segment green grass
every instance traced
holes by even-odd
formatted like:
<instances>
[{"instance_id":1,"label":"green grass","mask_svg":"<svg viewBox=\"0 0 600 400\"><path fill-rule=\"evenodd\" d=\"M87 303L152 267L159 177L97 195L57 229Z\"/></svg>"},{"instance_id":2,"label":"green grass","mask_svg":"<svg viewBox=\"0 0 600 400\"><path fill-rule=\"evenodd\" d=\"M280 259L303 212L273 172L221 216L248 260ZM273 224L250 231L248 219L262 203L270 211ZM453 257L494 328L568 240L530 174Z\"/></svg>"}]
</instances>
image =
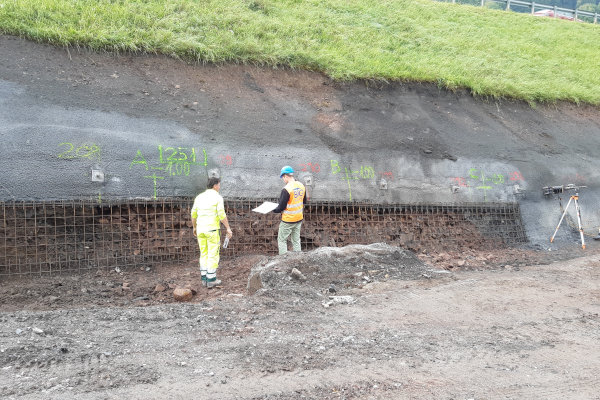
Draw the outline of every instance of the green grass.
<instances>
[{"instance_id":1,"label":"green grass","mask_svg":"<svg viewBox=\"0 0 600 400\"><path fill-rule=\"evenodd\" d=\"M272 66L283 66L320 71L338 80L372 79L376 80L432 82L449 89L468 88L474 95L522 99L531 103L563 100L600 105L600 26L425 0L109 0L0 0L0 32L63 46L83 46L97 50L160 53L190 61L205 63L249 63Z\"/></svg>"}]
</instances>

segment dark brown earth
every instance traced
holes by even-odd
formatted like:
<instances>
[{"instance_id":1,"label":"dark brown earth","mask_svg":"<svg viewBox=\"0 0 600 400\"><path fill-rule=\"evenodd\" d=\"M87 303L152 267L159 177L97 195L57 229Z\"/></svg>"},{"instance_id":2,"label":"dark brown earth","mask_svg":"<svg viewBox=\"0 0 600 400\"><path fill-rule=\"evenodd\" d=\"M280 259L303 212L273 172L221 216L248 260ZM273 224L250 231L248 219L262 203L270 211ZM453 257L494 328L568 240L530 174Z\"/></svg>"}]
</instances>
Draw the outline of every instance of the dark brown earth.
<instances>
[{"instance_id":1,"label":"dark brown earth","mask_svg":"<svg viewBox=\"0 0 600 400\"><path fill-rule=\"evenodd\" d=\"M475 143L477 137L465 136L464 126L454 126L453 118L468 110L466 117L473 125L479 120L487 120L500 104L515 118L509 118L502 113L491 117L531 148L544 154L560 154L570 149L584 151L586 132L574 132L575 137L564 140L559 137L564 121L589 121L590 130L600 125L600 114L597 107L583 104L560 103L549 105L538 105L535 110L520 101L475 99L465 91L447 92L432 84L406 83L385 84L371 81L346 83L334 81L321 74L284 68L261 68L249 65L193 65L163 56L95 53L82 48L58 48L0 34L0 50L11 56L0 59L0 77L23 85L41 101L70 108L83 105L87 108L110 112L116 110L125 114L139 117L156 116L183 124L193 132L215 134L210 140L221 144L258 143L267 133L270 145L288 144L289 137L280 133L291 130L295 118L301 119L289 105L283 116L277 106L279 100L291 98L314 106L318 111L310 126L319 136L314 140L297 128L296 133L307 148L324 144L337 152L395 149L425 157L446 159L471 154L481 156L481 144ZM403 135L397 135L398 121L382 119L377 108L386 103L388 95L394 91L414 95L418 104L404 104L406 111L414 114L425 108L435 121L426 119L403 123ZM370 131L369 126L377 126L378 140L366 140L360 135ZM506 147L506 138L485 137L501 149ZM420 125L433 123L437 126L453 126L446 133ZM514 155L504 153L507 149L495 155L504 160L512 160ZM471 107L474 103L486 105L481 109ZM550 131L538 133L540 124ZM343 124L349 125L343 132L338 128ZM447 143L440 143L442 135Z\"/></svg>"},{"instance_id":2,"label":"dark brown earth","mask_svg":"<svg viewBox=\"0 0 600 400\"><path fill-rule=\"evenodd\" d=\"M251 268L269 257L262 255L250 255L221 261L218 274L223 283L220 287L209 290L201 286L199 269L196 261L176 265L156 266L146 271L146 267L74 272L50 276L4 277L0 289L0 311L10 311L27 310L35 311L87 307L140 307L175 302L173 291L177 288L191 288L195 293L192 302L197 303L222 297L245 295ZM432 268L454 272L471 271L518 270L524 266L543 265L577 256L589 255L590 251L584 251L575 247L553 252L513 248L480 251L471 249L433 253L422 252L416 256Z\"/></svg>"},{"instance_id":3,"label":"dark brown earth","mask_svg":"<svg viewBox=\"0 0 600 400\"><path fill-rule=\"evenodd\" d=\"M23 205L4 205L0 210L0 236L4 238L0 245L0 275L47 275L80 270L149 267L184 264L197 257L198 247L192 235L192 223L189 216L192 199L173 199L169 201L109 205L101 206L93 202L63 205L60 201ZM421 254L434 254L448 252L497 250L528 242L517 209L505 207L499 210L492 207L474 213L469 207L450 210L442 206L419 207L405 206L390 206L354 203L350 205L327 202L322 203L310 202L305 209L305 220L302 225L301 242L304 251L325 246L339 247L351 244L388 243ZM277 251L276 242L280 217L275 214L261 214L250 211L262 201L234 201L227 199L226 212L234 235L227 250L222 252L223 260L253 254L274 255Z\"/></svg>"}]
</instances>

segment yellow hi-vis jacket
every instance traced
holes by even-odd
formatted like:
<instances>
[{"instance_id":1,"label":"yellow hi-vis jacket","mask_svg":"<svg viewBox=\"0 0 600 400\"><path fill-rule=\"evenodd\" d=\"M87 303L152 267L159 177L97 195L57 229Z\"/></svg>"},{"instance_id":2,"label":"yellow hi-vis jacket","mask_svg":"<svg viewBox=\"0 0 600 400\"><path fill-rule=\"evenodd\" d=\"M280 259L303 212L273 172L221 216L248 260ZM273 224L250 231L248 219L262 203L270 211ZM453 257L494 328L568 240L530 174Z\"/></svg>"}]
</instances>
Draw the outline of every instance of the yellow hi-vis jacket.
<instances>
[{"instance_id":1,"label":"yellow hi-vis jacket","mask_svg":"<svg viewBox=\"0 0 600 400\"><path fill-rule=\"evenodd\" d=\"M289 194L289 199L286 208L282 213L282 221L287 222L297 222L303 220L303 202L305 194L305 188L303 184L297 181L293 181L288 183L284 188Z\"/></svg>"},{"instance_id":2,"label":"yellow hi-vis jacket","mask_svg":"<svg viewBox=\"0 0 600 400\"><path fill-rule=\"evenodd\" d=\"M222 197L215 189L208 189L196 197L191 212L191 217L197 221L196 230L197 234L218 230L220 229L220 221L226 218L224 207L224 202Z\"/></svg>"}]
</instances>

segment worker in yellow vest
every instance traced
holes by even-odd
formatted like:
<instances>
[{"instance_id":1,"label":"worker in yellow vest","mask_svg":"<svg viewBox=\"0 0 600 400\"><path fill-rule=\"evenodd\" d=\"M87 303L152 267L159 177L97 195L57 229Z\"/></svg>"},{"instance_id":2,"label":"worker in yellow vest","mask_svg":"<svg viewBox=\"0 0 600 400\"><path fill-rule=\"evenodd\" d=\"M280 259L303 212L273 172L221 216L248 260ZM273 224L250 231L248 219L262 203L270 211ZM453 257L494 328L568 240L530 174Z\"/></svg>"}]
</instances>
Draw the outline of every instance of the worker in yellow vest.
<instances>
[{"instance_id":1,"label":"worker in yellow vest","mask_svg":"<svg viewBox=\"0 0 600 400\"><path fill-rule=\"evenodd\" d=\"M214 287L221 284L221 280L216 280L216 274L219 262L220 252L220 222L226 227L226 234L227 238L232 238L232 233L224 209L224 202L222 197L219 193L220 189L220 179L213 177L208 180L207 190L197 196L194 201L191 213L194 235L197 239L200 250L200 256L199 261L201 274L202 284L210 288Z\"/></svg>"},{"instance_id":2,"label":"worker in yellow vest","mask_svg":"<svg viewBox=\"0 0 600 400\"><path fill-rule=\"evenodd\" d=\"M308 200L306 190L303 184L295 180L293 168L289 166L285 166L281 169L280 176L286 184L281 192L278 205L272 212L282 213L282 220L279 226L278 237L278 243L279 255L284 254L288 251L287 240L291 235L293 251L301 251L300 230L303 219L303 209Z\"/></svg>"}]
</instances>

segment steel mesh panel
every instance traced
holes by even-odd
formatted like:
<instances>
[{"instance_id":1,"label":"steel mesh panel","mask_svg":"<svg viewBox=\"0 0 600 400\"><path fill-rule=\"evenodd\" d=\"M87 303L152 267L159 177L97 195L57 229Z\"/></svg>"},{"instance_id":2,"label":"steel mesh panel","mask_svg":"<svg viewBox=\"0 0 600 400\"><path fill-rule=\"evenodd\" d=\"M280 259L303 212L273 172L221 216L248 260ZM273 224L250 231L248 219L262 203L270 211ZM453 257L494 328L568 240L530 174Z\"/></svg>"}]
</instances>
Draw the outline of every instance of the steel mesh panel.
<instances>
[{"instance_id":1,"label":"steel mesh panel","mask_svg":"<svg viewBox=\"0 0 600 400\"><path fill-rule=\"evenodd\" d=\"M141 267L195 261L198 256L198 248L192 233L190 211L193 199L185 198L133 201L97 204L91 201L0 202L0 276L35 274L49 274L86 269ZM417 251L435 252L470 248L490 249L513 245L527 241L517 203L438 204L393 204L389 205L351 202L324 202L314 201L307 205L301 235L302 249L308 250L324 246L339 246L384 242ZM226 210L234 235L227 249L221 252L222 259L251 254L274 255L277 251L277 234L280 216L275 214L260 214L250 211L262 203L263 199L234 199L225 201Z\"/></svg>"}]
</instances>

